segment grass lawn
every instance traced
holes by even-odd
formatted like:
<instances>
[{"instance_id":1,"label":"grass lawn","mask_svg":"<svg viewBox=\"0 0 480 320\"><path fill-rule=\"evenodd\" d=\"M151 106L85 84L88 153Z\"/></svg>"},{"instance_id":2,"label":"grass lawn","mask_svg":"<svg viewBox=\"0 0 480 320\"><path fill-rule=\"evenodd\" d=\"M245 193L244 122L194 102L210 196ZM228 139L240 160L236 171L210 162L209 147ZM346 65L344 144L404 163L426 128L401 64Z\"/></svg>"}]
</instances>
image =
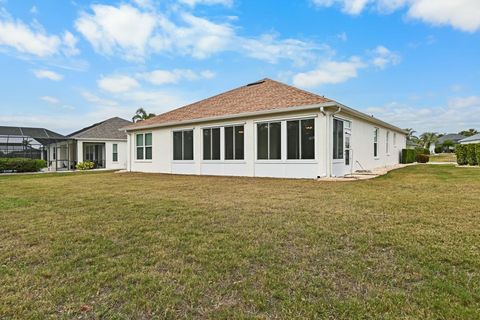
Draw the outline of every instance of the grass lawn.
<instances>
[{"instance_id":1,"label":"grass lawn","mask_svg":"<svg viewBox=\"0 0 480 320\"><path fill-rule=\"evenodd\" d=\"M456 154L454 153L444 153L440 154L432 155L429 156L430 162L455 162L457 161Z\"/></svg>"},{"instance_id":2,"label":"grass lawn","mask_svg":"<svg viewBox=\"0 0 480 320\"><path fill-rule=\"evenodd\" d=\"M369 318L478 319L480 307L480 170L476 168L456 168L452 166L418 166L406 167L374 180L351 182L323 182L296 180L100 173L53 174L0 177L0 318L171 318L323 318L348 319Z\"/></svg>"}]
</instances>

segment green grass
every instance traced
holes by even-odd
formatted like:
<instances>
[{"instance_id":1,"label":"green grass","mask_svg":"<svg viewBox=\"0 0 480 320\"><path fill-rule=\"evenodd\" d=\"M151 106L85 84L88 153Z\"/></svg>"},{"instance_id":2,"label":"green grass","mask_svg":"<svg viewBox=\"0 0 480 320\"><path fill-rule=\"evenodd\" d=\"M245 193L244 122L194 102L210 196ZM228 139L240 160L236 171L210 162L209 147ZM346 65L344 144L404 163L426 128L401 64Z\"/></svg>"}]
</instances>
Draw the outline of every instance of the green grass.
<instances>
[{"instance_id":1,"label":"green grass","mask_svg":"<svg viewBox=\"0 0 480 320\"><path fill-rule=\"evenodd\" d=\"M410 166L373 180L353 182L324 182L295 180L101 173L51 174L0 177L0 318L38 319L51 318L115 318L119 319L180 318L321 318L344 319L372 318L471 319L478 318L480 307L480 170L450 166Z\"/></svg>"},{"instance_id":2,"label":"green grass","mask_svg":"<svg viewBox=\"0 0 480 320\"><path fill-rule=\"evenodd\" d=\"M432 155L429 156L430 162L455 162L455 164L457 160L456 158L456 154L454 153L444 153L440 154Z\"/></svg>"}]
</instances>

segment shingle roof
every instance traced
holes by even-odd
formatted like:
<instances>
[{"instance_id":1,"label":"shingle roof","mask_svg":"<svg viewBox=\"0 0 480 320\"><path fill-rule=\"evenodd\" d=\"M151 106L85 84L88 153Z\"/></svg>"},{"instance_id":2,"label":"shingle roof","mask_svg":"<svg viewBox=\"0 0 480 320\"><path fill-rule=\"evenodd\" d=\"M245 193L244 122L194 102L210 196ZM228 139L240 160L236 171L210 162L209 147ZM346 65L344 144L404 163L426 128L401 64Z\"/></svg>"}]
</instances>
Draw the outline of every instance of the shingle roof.
<instances>
[{"instance_id":1,"label":"shingle roof","mask_svg":"<svg viewBox=\"0 0 480 320\"><path fill-rule=\"evenodd\" d=\"M84 139L127 139L126 133L118 130L133 123L118 117L114 117L98 123L92 125L75 132L68 135L69 138Z\"/></svg>"},{"instance_id":2,"label":"shingle roof","mask_svg":"<svg viewBox=\"0 0 480 320\"><path fill-rule=\"evenodd\" d=\"M128 129L139 127L175 122L201 119L205 118L234 115L245 113L263 111L293 107L333 102L332 100L270 79L265 79L243 86L185 106L143 121L138 122L128 127Z\"/></svg>"},{"instance_id":3,"label":"shingle roof","mask_svg":"<svg viewBox=\"0 0 480 320\"><path fill-rule=\"evenodd\" d=\"M458 134L446 134L438 139L438 143L441 144L448 140L453 141L454 143L458 142L463 139L465 138L465 136Z\"/></svg>"},{"instance_id":4,"label":"shingle roof","mask_svg":"<svg viewBox=\"0 0 480 320\"><path fill-rule=\"evenodd\" d=\"M472 136L465 138L459 141L460 142L462 143L465 142L478 141L476 140L480 141L480 133L478 134L476 134Z\"/></svg>"}]
</instances>

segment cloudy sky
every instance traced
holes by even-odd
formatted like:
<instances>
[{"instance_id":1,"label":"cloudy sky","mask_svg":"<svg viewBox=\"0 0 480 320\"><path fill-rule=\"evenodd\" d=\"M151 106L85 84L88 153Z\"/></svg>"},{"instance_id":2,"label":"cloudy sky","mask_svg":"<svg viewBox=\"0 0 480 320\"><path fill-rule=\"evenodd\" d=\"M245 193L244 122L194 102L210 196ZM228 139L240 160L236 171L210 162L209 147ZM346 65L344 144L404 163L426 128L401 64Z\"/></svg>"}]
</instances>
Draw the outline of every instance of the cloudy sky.
<instances>
[{"instance_id":1,"label":"cloudy sky","mask_svg":"<svg viewBox=\"0 0 480 320\"><path fill-rule=\"evenodd\" d=\"M139 106L150 112L160 113L265 77L276 79L328 97L402 127L413 127L418 131L455 132L469 128L480 128L480 0L297 0L293 1L216 0L32 1L0 0L0 125L41 126L65 133L113 116L119 116L129 119Z\"/></svg>"}]
</instances>

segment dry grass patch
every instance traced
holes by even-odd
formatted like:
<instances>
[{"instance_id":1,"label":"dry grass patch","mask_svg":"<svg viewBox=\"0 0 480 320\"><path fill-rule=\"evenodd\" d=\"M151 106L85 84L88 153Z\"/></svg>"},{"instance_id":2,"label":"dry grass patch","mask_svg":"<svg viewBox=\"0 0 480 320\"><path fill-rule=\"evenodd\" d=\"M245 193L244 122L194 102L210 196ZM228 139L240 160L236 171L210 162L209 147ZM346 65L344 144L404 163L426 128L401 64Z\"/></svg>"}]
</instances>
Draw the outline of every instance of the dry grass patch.
<instances>
[{"instance_id":1,"label":"dry grass patch","mask_svg":"<svg viewBox=\"0 0 480 320\"><path fill-rule=\"evenodd\" d=\"M480 310L480 214L479 209L480 171L452 166L411 166L373 180L345 183L294 180L140 174L90 173L0 177L0 318L99 318L329 318L475 318Z\"/></svg>"}]
</instances>

